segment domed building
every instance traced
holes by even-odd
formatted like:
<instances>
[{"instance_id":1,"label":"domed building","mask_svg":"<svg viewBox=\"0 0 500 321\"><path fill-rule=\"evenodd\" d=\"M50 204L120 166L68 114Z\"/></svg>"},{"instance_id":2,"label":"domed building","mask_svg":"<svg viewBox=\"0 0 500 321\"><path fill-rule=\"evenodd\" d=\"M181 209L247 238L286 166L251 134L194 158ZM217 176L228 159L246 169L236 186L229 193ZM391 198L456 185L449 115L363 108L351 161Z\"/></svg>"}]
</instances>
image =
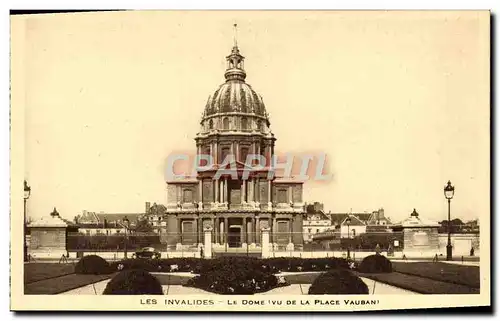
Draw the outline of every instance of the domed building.
<instances>
[{"instance_id":1,"label":"domed building","mask_svg":"<svg viewBox=\"0 0 500 321\"><path fill-rule=\"evenodd\" d=\"M202 160L195 179L167 181L166 230L168 246L178 249L199 246L203 243L203 227L212 226L213 248L214 253L231 251L236 248L250 249L258 252L261 244L261 232L263 228L269 228L271 242L275 248L299 249L303 246L302 227L302 218L304 211L302 196L302 186L303 182L269 176L272 169L270 160L274 154L275 138L270 128L270 121L263 99L246 81L246 73L244 67L244 59L236 43L227 57L227 68L224 74L225 82L217 88L213 94L208 97L200 123L200 129L195 138L198 155L209 155L213 161ZM256 166L255 155L265 156L266 163ZM223 169L233 169L232 174L226 173L219 175Z\"/></svg>"}]
</instances>

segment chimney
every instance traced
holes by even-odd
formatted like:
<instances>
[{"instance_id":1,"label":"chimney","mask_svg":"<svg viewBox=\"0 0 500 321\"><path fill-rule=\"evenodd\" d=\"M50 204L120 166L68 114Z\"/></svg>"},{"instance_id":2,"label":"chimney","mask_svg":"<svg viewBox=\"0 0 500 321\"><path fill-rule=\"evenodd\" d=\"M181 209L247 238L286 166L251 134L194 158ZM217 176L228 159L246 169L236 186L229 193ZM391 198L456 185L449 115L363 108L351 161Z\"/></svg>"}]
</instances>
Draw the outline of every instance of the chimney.
<instances>
[{"instance_id":1,"label":"chimney","mask_svg":"<svg viewBox=\"0 0 500 321\"><path fill-rule=\"evenodd\" d=\"M382 208L380 208L378 212L379 214L379 219L385 219L384 209Z\"/></svg>"},{"instance_id":2,"label":"chimney","mask_svg":"<svg viewBox=\"0 0 500 321\"><path fill-rule=\"evenodd\" d=\"M145 214L146 214L148 213L151 206L150 207L150 202L145 202Z\"/></svg>"}]
</instances>

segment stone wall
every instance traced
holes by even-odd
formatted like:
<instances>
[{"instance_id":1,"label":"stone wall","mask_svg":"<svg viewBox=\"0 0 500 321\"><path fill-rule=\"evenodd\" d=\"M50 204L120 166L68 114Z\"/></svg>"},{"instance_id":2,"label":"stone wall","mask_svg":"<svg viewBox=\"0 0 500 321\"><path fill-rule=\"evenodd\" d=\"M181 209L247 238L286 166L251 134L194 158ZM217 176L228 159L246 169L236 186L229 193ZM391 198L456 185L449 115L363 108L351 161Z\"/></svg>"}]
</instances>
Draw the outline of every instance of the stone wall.
<instances>
[{"instance_id":1,"label":"stone wall","mask_svg":"<svg viewBox=\"0 0 500 321\"><path fill-rule=\"evenodd\" d=\"M418 251L435 250L439 249L438 228L436 227L420 227L416 228L404 228L404 251Z\"/></svg>"},{"instance_id":2,"label":"stone wall","mask_svg":"<svg viewBox=\"0 0 500 321\"><path fill-rule=\"evenodd\" d=\"M30 250L36 250L40 249L42 250L47 249L62 250L66 249L66 227L32 227L31 229Z\"/></svg>"}]
</instances>

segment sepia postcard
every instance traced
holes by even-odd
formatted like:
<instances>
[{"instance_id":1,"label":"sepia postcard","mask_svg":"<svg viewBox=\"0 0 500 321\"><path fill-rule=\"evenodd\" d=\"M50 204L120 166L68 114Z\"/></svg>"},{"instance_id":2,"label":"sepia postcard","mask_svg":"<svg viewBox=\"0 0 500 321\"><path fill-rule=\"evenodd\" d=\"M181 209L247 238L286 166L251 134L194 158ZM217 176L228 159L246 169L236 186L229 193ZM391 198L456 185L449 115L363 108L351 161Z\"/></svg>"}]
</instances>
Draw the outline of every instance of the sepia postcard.
<instances>
[{"instance_id":1,"label":"sepia postcard","mask_svg":"<svg viewBox=\"0 0 500 321\"><path fill-rule=\"evenodd\" d=\"M110 11L11 15L11 310L218 311L356 311L491 306L490 231L490 11Z\"/></svg>"}]
</instances>

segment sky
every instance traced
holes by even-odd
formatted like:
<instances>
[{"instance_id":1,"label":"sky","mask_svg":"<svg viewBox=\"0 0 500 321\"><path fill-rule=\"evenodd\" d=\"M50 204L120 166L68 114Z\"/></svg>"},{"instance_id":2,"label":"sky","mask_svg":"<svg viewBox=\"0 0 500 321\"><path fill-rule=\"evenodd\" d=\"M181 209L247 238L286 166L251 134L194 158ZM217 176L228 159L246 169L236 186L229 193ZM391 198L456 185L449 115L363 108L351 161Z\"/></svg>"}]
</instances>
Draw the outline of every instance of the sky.
<instances>
[{"instance_id":1,"label":"sky","mask_svg":"<svg viewBox=\"0 0 500 321\"><path fill-rule=\"evenodd\" d=\"M453 216L463 220L488 219L490 211L489 90L489 14L473 12L195 12L135 11L131 12L66 14L11 17L12 36L17 44L12 56L18 63L11 71L19 81L12 84L24 93L23 104L11 107L24 111L24 175L33 190L27 205L28 216L34 219L47 215L56 207L63 218L71 219L84 210L114 213L143 212L145 202L166 203L166 186L164 180L164 163L170 152L195 151L195 138L207 99L224 81L225 59L233 45L233 24L238 23L238 45L246 60L247 83L263 97L276 141L276 152L326 153L333 179L326 182L305 182L304 201L321 201L328 212L370 212L381 207L394 222L407 218L415 207L423 217L439 221L447 218L447 204L443 194L443 187L449 179L457 190L451 204Z\"/></svg>"}]
</instances>

